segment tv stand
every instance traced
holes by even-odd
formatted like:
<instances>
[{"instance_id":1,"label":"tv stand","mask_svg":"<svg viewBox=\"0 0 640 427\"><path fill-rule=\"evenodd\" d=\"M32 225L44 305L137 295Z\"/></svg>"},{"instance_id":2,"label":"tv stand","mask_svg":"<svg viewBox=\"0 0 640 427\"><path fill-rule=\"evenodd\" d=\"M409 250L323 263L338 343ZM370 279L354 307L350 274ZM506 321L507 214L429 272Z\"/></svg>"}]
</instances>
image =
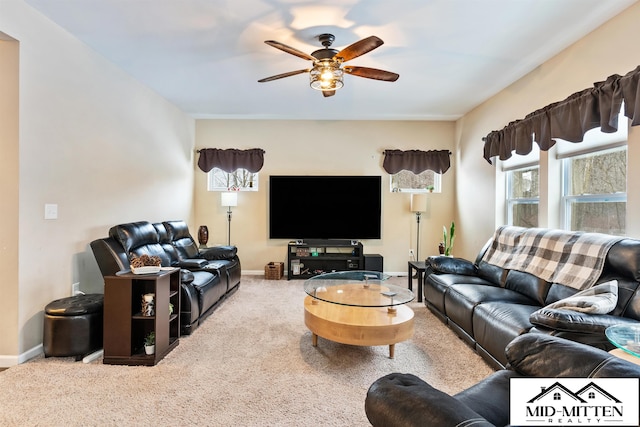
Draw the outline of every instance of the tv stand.
<instances>
[{"instance_id":1,"label":"tv stand","mask_svg":"<svg viewBox=\"0 0 640 427\"><path fill-rule=\"evenodd\" d=\"M299 240L293 241L288 244L287 260L287 279L306 279L316 275L336 271L359 270L364 270L364 260L363 247L362 243L356 240L335 240L314 239L310 240Z\"/></svg>"}]
</instances>

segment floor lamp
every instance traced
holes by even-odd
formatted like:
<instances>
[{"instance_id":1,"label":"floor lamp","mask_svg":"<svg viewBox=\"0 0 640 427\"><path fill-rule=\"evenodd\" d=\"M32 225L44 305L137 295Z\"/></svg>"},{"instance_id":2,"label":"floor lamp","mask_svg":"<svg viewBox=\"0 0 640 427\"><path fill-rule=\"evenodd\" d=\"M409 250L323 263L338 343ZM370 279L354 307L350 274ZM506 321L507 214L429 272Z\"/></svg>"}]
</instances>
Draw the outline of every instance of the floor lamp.
<instances>
[{"instance_id":1,"label":"floor lamp","mask_svg":"<svg viewBox=\"0 0 640 427\"><path fill-rule=\"evenodd\" d=\"M227 207L228 233L228 245L230 245L230 238L231 222L232 214L231 207L237 206L237 192L222 192L221 195L221 206Z\"/></svg>"},{"instance_id":2,"label":"floor lamp","mask_svg":"<svg viewBox=\"0 0 640 427\"><path fill-rule=\"evenodd\" d=\"M417 227L416 248L416 261L419 261L419 252L420 230L420 221L422 212L425 212L427 208L427 195L423 194L413 193L411 196L411 211L416 213L416 218Z\"/></svg>"}]
</instances>

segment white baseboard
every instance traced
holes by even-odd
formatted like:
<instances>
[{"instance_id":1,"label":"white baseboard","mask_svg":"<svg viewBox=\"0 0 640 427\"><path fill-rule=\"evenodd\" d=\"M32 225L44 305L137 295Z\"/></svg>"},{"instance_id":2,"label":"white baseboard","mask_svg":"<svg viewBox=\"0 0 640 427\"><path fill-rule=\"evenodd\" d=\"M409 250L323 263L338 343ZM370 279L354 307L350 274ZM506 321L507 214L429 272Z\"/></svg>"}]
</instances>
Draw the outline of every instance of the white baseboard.
<instances>
[{"instance_id":1,"label":"white baseboard","mask_svg":"<svg viewBox=\"0 0 640 427\"><path fill-rule=\"evenodd\" d=\"M86 364L98 359L103 356L104 352L102 348L86 356L82 359L83 363L85 363Z\"/></svg>"},{"instance_id":2,"label":"white baseboard","mask_svg":"<svg viewBox=\"0 0 640 427\"><path fill-rule=\"evenodd\" d=\"M40 344L19 355L12 356L4 355L0 355L0 368L8 368L25 362L31 359L41 355L43 352L43 346L44 345Z\"/></svg>"}]
</instances>

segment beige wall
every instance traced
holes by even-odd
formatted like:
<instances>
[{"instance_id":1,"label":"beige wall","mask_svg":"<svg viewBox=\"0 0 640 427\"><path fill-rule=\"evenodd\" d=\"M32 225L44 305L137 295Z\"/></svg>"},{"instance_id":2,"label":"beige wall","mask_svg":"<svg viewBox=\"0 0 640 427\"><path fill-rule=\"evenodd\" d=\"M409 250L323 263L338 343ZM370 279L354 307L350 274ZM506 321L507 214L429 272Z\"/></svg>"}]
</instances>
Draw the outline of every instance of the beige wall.
<instances>
[{"instance_id":1,"label":"beige wall","mask_svg":"<svg viewBox=\"0 0 640 427\"><path fill-rule=\"evenodd\" d=\"M124 222L140 220L192 219L193 193L193 151L195 122L171 104L140 84L19 0L3 0L0 18L0 31L19 41L19 92L13 78L3 81L0 85L9 83L11 94L18 94L18 110L14 104L6 119L13 125L19 114L19 145L14 130L7 144L3 138L2 162L10 163L0 174L10 185L2 187L3 205L0 218L9 235L2 235L3 258L5 269L7 260L14 262L7 282L3 277L3 302L12 306L7 310L0 310L0 326L11 325L9 333L0 335L0 366L15 364L37 353L42 342L43 307L53 299L70 296L72 283L79 282L84 292L102 292L103 282L88 244L92 240L106 235L110 226ZM58 220L44 220L44 205L48 203L58 204ZM9 157L5 157L5 144L9 145ZM5 194L10 202L10 208L5 207Z\"/></svg>"},{"instance_id":2,"label":"beige wall","mask_svg":"<svg viewBox=\"0 0 640 427\"><path fill-rule=\"evenodd\" d=\"M637 42L640 4L636 4L536 69L460 119L457 125L457 141L458 165L456 205L456 216L462 228L456 244L460 250L457 254L472 259L491 235L502 218L501 212L496 212L495 188L500 187L496 181L494 168L483 159L483 137L491 131L500 129L511 121L523 118L526 114L553 102L562 100L574 92L587 88L613 74L624 74L636 68L640 63L640 46ZM638 182L640 175L640 131L632 127L629 138L628 155L628 183ZM640 219L638 215L640 204L640 193L634 192L631 184L628 191L627 222L627 232L629 236L640 237ZM555 178L549 178L551 188L541 190L541 199L545 199L549 193L554 193L559 184ZM556 218L548 218L539 226L555 226ZM541 200L541 204L546 204L546 200Z\"/></svg>"},{"instance_id":3,"label":"beige wall","mask_svg":"<svg viewBox=\"0 0 640 427\"><path fill-rule=\"evenodd\" d=\"M406 193L390 193L389 175L382 169L383 151L387 149L453 149L455 123L450 122L384 121L272 121L249 120L198 120L196 124L196 148L261 148L265 150L265 164L260 173L260 190L256 192L243 192L239 194L238 206L233 209L231 240L238 248L244 271L264 271L264 264L273 261L286 261L286 241L268 239L268 175L288 174L295 175L381 175L383 185L383 218L382 240L363 240L365 253L380 254L384 256L384 270L390 272L406 272L409 249L415 248L416 236L415 215L409 211L410 195ZM453 200L457 167L453 166L444 176L442 194L429 194L429 211L424 214L421 226L420 258L437 251L443 225L449 223L453 217ZM210 232L210 243L227 243L226 208L220 207L220 193L206 191L206 174L196 168L195 185L195 203L196 225L207 224Z\"/></svg>"},{"instance_id":4,"label":"beige wall","mask_svg":"<svg viewBox=\"0 0 640 427\"><path fill-rule=\"evenodd\" d=\"M19 145L18 136L19 122L18 105L19 65L19 44L0 34L0 153L0 201L0 219L2 223L0 230L0 257L3 261L3 276L0 282L0 319L0 337L8 337L0 340L0 354L16 354L18 349L18 254L16 249L19 241L18 230L19 221L18 214L19 193L18 188L19 181L18 158Z\"/></svg>"}]
</instances>

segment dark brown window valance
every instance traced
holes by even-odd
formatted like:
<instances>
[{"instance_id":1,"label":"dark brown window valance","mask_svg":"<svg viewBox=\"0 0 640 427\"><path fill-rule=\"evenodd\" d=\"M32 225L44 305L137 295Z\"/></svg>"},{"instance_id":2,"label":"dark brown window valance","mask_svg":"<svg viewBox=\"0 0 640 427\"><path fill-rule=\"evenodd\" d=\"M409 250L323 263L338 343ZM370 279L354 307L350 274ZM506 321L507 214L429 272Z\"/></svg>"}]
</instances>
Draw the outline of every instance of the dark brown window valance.
<instances>
[{"instance_id":1,"label":"dark brown window valance","mask_svg":"<svg viewBox=\"0 0 640 427\"><path fill-rule=\"evenodd\" d=\"M498 156L502 161L510 158L513 153L525 155L532 151L534 140L543 151L549 150L556 142L555 137L572 142L581 142L587 131L599 127L605 133L615 132L618 128L618 114L624 100L624 113L631 121L632 126L640 125L640 65L637 68L624 76L612 75L602 82L598 82L592 87L573 94L564 100L549 105L528 115L523 119L512 122L499 131L492 131L484 139L484 158L491 164L491 157Z\"/></svg>"},{"instance_id":2,"label":"dark brown window valance","mask_svg":"<svg viewBox=\"0 0 640 427\"><path fill-rule=\"evenodd\" d=\"M211 171L215 167L220 168L226 172L230 173L240 168L248 170L249 172L256 173L263 167L264 161L264 150L258 148L245 150L233 149L225 149L208 148L199 150L198 166L202 171L207 172Z\"/></svg>"},{"instance_id":3,"label":"dark brown window valance","mask_svg":"<svg viewBox=\"0 0 640 427\"><path fill-rule=\"evenodd\" d=\"M385 155L383 163L383 167L386 172L390 174L395 174L403 170L408 170L416 174L422 173L426 170L432 170L437 173L443 174L450 168L450 152L447 150L431 150L427 151L415 150L409 150L405 151L397 150L384 150Z\"/></svg>"}]
</instances>

